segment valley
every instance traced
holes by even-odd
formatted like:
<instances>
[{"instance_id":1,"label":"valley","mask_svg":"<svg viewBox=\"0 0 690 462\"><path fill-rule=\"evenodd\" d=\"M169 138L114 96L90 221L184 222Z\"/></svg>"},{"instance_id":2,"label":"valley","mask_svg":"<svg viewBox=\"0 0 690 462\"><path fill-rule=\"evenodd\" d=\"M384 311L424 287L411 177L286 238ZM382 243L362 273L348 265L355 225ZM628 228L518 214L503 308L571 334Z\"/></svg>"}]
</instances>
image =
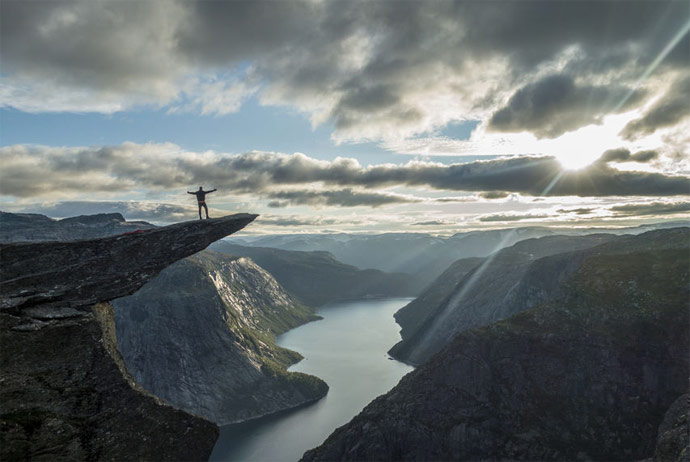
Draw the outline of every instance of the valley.
<instances>
[{"instance_id":1,"label":"valley","mask_svg":"<svg viewBox=\"0 0 690 462\"><path fill-rule=\"evenodd\" d=\"M211 461L282 460L298 460L305 451L320 444L334 429L346 423L374 398L390 389L412 368L388 357L386 350L399 339L398 327L392 315L410 299L379 299L338 303L326 305L317 311L322 320L296 328L278 337L277 345L300 353L304 358L289 370L318 376L329 384L328 395L316 403L294 410L245 423L221 427L219 439L211 456Z\"/></svg>"},{"instance_id":2,"label":"valley","mask_svg":"<svg viewBox=\"0 0 690 462\"><path fill-rule=\"evenodd\" d=\"M426 286L412 271L393 273L345 264L326 249L293 250L256 246L257 242L291 243L291 237L217 242L205 251L191 236L216 225L214 220L159 227L109 214L54 221L43 216L2 214L10 224L1 239L12 240L22 225L33 243L3 244L3 257L16 262L3 266L3 339L43 350L69 329L75 341L104 332L110 352L132 390L195 420L196 435L215 460L344 460L606 459L627 458L635 460L682 451L688 422L682 420L687 371L690 229L664 226L645 232L636 228L603 233L595 230L558 234L545 230L506 230L466 236L486 247L459 248L456 254L484 254L491 245L497 249L487 255L457 258ZM5 414L3 424L15 438L26 438L32 428L40 428L41 441L57 444L56 454L72 454L65 445L80 432L66 416L63 444L48 435L47 416L56 410L45 403L28 414ZM150 267L141 258L149 249L165 254L177 238L193 255L171 250L168 263ZM384 255L401 236L381 236L379 244L368 249L372 255ZM49 279L38 273L25 274L22 253L30 251L31 268L53 268ZM42 370L43 379L62 384L65 378ZM41 449L12 444L10 454ZM87 251L90 265L82 265L74 255ZM105 446L98 451L126 451L124 446ZM69 262L74 271L63 271L55 262ZM54 351L53 364L70 365ZM87 359L75 354L81 372ZM41 392L37 381L25 393ZM208 231L206 246L219 233ZM9 371L19 367L4 357ZM131 438L134 430L123 430L122 438ZM212 430L221 426L217 444ZM431 255L438 240L427 243ZM140 264L129 277L120 276ZM46 287L53 279L65 282ZM17 377L32 373L23 368Z\"/></svg>"}]
</instances>

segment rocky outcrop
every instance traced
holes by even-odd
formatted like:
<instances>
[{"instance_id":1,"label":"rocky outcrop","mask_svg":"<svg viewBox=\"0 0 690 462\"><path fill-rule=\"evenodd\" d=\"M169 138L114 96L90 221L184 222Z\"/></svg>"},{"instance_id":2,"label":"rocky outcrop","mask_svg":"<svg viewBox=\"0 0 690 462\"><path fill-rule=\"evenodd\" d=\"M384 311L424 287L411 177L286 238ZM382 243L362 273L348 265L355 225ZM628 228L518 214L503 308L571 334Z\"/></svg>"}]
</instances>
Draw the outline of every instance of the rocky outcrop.
<instances>
[{"instance_id":1,"label":"rocky outcrop","mask_svg":"<svg viewBox=\"0 0 690 462\"><path fill-rule=\"evenodd\" d=\"M304 460L641 460L668 446L657 443L657 428L660 442L668 435L683 442L684 423L672 404L687 391L690 297L689 229L652 232L616 243L616 248L584 255L557 298L490 326L461 333L444 350L401 380L390 392L376 399L348 424L335 431L322 446L305 453Z\"/></svg>"},{"instance_id":2,"label":"rocky outcrop","mask_svg":"<svg viewBox=\"0 0 690 462\"><path fill-rule=\"evenodd\" d=\"M205 251L171 265L135 294L114 301L118 339L121 351L129 369L140 384L155 395L176 406L207 418L221 425L258 417L301 405L320 398L326 394L328 386L318 378L304 374L287 372L285 368L302 358L298 353L278 347L274 342L275 335L314 319L312 310L298 302L281 287L271 275L248 258L233 257L209 251Z\"/></svg>"},{"instance_id":3,"label":"rocky outcrop","mask_svg":"<svg viewBox=\"0 0 690 462\"><path fill-rule=\"evenodd\" d=\"M2 367L2 387L0 391L0 459L5 460L201 460L209 457L219 429L212 423L164 404L134 386L115 347L113 314L110 305L101 303L133 292L169 264L203 249L211 242L247 226L257 215L239 214L217 219L182 223L139 233L73 242L0 244L2 271L0 278L0 363Z\"/></svg>"},{"instance_id":4,"label":"rocky outcrop","mask_svg":"<svg viewBox=\"0 0 690 462\"><path fill-rule=\"evenodd\" d=\"M81 307L127 295L135 291L171 263L202 250L213 242L239 230L255 219L256 215L237 214L217 219L192 221L148 230L138 230L126 234L97 239L59 242L18 243L0 244L0 253L3 263L0 284L0 310L16 310L36 305L70 307Z\"/></svg>"},{"instance_id":5,"label":"rocky outcrop","mask_svg":"<svg viewBox=\"0 0 690 462\"><path fill-rule=\"evenodd\" d=\"M0 242L6 243L11 242L63 241L79 239L98 238L121 234L141 229L152 229L156 227L149 223L141 221L126 221L120 213L106 213L73 217L57 220L38 214L14 214L0 211Z\"/></svg>"},{"instance_id":6,"label":"rocky outcrop","mask_svg":"<svg viewBox=\"0 0 690 462\"><path fill-rule=\"evenodd\" d=\"M420 297L401 309L395 316L402 327L402 340L388 352L396 358L415 365L421 364L450 343L456 334L465 330L490 324L535 306L555 296L562 286L562 282L568 278L577 267L577 258L568 255L564 261L549 259L547 257L577 250L587 249L615 239L615 235L595 234L586 236L549 236L536 239L526 239L483 259L463 259L456 262L433 283Z\"/></svg>"}]
</instances>

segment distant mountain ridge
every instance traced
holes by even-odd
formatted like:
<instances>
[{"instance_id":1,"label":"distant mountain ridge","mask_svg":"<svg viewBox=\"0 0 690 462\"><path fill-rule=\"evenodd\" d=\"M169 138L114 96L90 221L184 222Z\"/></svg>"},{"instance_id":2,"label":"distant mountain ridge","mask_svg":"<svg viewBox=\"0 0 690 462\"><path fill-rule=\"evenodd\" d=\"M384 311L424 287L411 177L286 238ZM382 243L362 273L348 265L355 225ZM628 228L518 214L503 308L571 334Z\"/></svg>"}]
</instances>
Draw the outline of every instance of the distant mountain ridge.
<instances>
[{"instance_id":1,"label":"distant mountain ridge","mask_svg":"<svg viewBox=\"0 0 690 462\"><path fill-rule=\"evenodd\" d=\"M244 246L277 248L285 250L312 251L327 251L340 261L361 269L377 269L387 272L413 274L421 287L425 287L438 277L454 262L462 258L483 257L528 238L536 238L553 235L581 235L601 233L612 234L638 234L649 230L690 225L689 220L679 222L667 222L628 228L566 228L526 227L460 232L448 237L443 237L422 233L344 234L298 234L255 236L239 236L233 239L233 243Z\"/></svg>"},{"instance_id":2,"label":"distant mountain ridge","mask_svg":"<svg viewBox=\"0 0 690 462\"><path fill-rule=\"evenodd\" d=\"M152 229L157 226L143 221L126 221L120 213L107 213L92 215L85 215L57 220L38 214L17 214L0 211L0 242L47 241L59 241L105 237L145 229Z\"/></svg>"},{"instance_id":3,"label":"distant mountain ridge","mask_svg":"<svg viewBox=\"0 0 690 462\"><path fill-rule=\"evenodd\" d=\"M422 288L420 282L408 274L394 273L386 273L379 270L362 270L336 260L332 254L322 251L293 251L271 248L239 246L226 241L219 241L209 247L215 251L233 255L249 257L272 274L284 288L308 305L317 306L334 301L363 298L395 296L413 296Z\"/></svg>"}]
</instances>

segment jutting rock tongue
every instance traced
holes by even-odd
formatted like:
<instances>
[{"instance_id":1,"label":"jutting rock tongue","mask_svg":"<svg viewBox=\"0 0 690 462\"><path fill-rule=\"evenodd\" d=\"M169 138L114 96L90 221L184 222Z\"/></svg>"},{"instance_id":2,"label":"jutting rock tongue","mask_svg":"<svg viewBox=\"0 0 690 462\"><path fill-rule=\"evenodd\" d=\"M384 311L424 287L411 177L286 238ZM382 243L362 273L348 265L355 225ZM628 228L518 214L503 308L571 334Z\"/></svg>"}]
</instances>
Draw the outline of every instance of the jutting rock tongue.
<instances>
[{"instance_id":1,"label":"jutting rock tongue","mask_svg":"<svg viewBox=\"0 0 690 462\"><path fill-rule=\"evenodd\" d=\"M0 244L0 368L2 375L0 425L0 460L205 460L209 457L218 435L218 427L209 421L164 404L141 389L127 372L117 347L113 310L108 301L132 293L170 264L204 249L212 242L241 229L255 219L256 215L239 214L216 219L189 222L105 238L65 242Z\"/></svg>"},{"instance_id":2,"label":"jutting rock tongue","mask_svg":"<svg viewBox=\"0 0 690 462\"><path fill-rule=\"evenodd\" d=\"M186 222L149 230L144 230L106 238L64 242L0 244L0 254L2 261L2 272L0 276L0 310L21 309L36 305L53 305L81 307L131 294L162 270L174 262L204 249L213 242L243 228L258 216L253 214L236 214L215 219Z\"/></svg>"}]
</instances>

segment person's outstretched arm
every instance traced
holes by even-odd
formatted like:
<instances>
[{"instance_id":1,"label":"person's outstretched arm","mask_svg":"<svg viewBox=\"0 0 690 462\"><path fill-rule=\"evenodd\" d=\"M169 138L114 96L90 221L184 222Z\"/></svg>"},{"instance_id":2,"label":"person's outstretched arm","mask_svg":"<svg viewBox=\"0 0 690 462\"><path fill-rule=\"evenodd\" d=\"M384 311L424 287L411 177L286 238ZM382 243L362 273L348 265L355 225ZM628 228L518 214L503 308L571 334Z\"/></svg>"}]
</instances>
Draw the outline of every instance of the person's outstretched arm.
<instances>
[{"instance_id":1,"label":"person's outstretched arm","mask_svg":"<svg viewBox=\"0 0 690 462\"><path fill-rule=\"evenodd\" d=\"M194 195L196 193L187 191L188 194L190 194Z\"/></svg>"},{"instance_id":2,"label":"person's outstretched arm","mask_svg":"<svg viewBox=\"0 0 690 462\"><path fill-rule=\"evenodd\" d=\"M217 191L217 189L213 189L209 191L207 191L207 193L211 193Z\"/></svg>"}]
</instances>

